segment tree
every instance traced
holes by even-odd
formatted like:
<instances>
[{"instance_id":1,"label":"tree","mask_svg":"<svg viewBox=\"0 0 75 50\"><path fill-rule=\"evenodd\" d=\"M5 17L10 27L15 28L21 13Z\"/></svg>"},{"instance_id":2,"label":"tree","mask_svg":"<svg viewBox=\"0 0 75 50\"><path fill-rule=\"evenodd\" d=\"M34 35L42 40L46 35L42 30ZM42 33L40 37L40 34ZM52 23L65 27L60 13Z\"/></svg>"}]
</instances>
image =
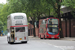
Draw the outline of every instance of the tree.
<instances>
[{"instance_id":1,"label":"tree","mask_svg":"<svg viewBox=\"0 0 75 50\"><path fill-rule=\"evenodd\" d=\"M61 1L59 0L55 1L57 2L57 10L56 10L59 20L60 32L60 38L63 38L62 26L60 13Z\"/></svg>"},{"instance_id":2,"label":"tree","mask_svg":"<svg viewBox=\"0 0 75 50\"><path fill-rule=\"evenodd\" d=\"M4 29L2 30L6 30L7 24L7 17L9 13L8 8L9 8L7 4L1 4L3 5L0 11L0 21L4 22L3 23ZM0 4L0 6L1 6L1 5Z\"/></svg>"},{"instance_id":3,"label":"tree","mask_svg":"<svg viewBox=\"0 0 75 50\"><path fill-rule=\"evenodd\" d=\"M21 12L22 12L23 7L22 6L21 0L8 0L8 2L10 13Z\"/></svg>"},{"instance_id":4,"label":"tree","mask_svg":"<svg viewBox=\"0 0 75 50\"><path fill-rule=\"evenodd\" d=\"M2 34L3 26L3 22L0 21L0 34Z\"/></svg>"},{"instance_id":5,"label":"tree","mask_svg":"<svg viewBox=\"0 0 75 50\"><path fill-rule=\"evenodd\" d=\"M46 2L52 6L54 11L56 15L59 19L60 31L60 38L63 38L62 27L61 18L60 13L61 1L62 0L46 0Z\"/></svg>"},{"instance_id":6,"label":"tree","mask_svg":"<svg viewBox=\"0 0 75 50\"><path fill-rule=\"evenodd\" d=\"M35 38L35 23L34 25L35 20L39 19L37 20L39 21L40 16L43 12L43 7L42 9L41 1L39 0L27 0L26 10L27 16L31 17L33 26L34 26L33 34Z\"/></svg>"}]
</instances>

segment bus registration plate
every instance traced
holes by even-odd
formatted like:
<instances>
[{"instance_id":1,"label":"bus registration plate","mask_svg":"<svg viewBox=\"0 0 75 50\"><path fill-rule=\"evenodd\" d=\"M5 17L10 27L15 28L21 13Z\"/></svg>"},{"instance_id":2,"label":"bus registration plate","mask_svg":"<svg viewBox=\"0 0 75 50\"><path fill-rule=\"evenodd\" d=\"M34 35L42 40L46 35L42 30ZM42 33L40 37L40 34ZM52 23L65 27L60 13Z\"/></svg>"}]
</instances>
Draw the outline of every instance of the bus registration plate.
<instances>
[{"instance_id":1,"label":"bus registration plate","mask_svg":"<svg viewBox=\"0 0 75 50\"><path fill-rule=\"evenodd\" d=\"M22 40L22 38L18 39L21 40Z\"/></svg>"},{"instance_id":2,"label":"bus registration plate","mask_svg":"<svg viewBox=\"0 0 75 50\"><path fill-rule=\"evenodd\" d=\"M53 36L52 38L54 38Z\"/></svg>"}]
</instances>

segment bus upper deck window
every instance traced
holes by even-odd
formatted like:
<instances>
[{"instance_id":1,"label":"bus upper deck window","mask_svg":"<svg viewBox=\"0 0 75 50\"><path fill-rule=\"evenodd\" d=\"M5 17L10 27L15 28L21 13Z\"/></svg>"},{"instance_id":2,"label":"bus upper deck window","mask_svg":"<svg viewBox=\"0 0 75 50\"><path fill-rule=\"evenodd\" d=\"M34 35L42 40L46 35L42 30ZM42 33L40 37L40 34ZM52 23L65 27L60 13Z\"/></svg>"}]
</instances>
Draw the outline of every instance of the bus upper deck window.
<instances>
[{"instance_id":1,"label":"bus upper deck window","mask_svg":"<svg viewBox=\"0 0 75 50\"><path fill-rule=\"evenodd\" d=\"M23 19L23 16L15 16L14 19Z\"/></svg>"},{"instance_id":2,"label":"bus upper deck window","mask_svg":"<svg viewBox=\"0 0 75 50\"><path fill-rule=\"evenodd\" d=\"M46 21L44 20L43 19L42 24L46 24Z\"/></svg>"}]
</instances>

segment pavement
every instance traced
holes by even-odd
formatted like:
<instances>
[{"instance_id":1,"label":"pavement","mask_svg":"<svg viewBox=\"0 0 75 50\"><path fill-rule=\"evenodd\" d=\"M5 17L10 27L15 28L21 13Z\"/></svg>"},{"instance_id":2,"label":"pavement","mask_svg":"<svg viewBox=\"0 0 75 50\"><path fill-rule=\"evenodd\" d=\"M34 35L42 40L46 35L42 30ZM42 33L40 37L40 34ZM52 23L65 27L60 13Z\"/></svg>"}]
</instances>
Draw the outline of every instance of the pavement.
<instances>
[{"instance_id":1,"label":"pavement","mask_svg":"<svg viewBox=\"0 0 75 50\"><path fill-rule=\"evenodd\" d=\"M58 39L60 40L64 40L71 41L75 41L75 37L65 37L63 38ZM34 37L32 36L28 36L31 38L35 38L40 39L38 36Z\"/></svg>"},{"instance_id":2,"label":"pavement","mask_svg":"<svg viewBox=\"0 0 75 50\"><path fill-rule=\"evenodd\" d=\"M75 37L63 37L65 38L60 38L60 40L64 40L75 41Z\"/></svg>"},{"instance_id":3,"label":"pavement","mask_svg":"<svg viewBox=\"0 0 75 50\"><path fill-rule=\"evenodd\" d=\"M60 40L64 40L71 41L75 41L75 37L65 37L63 38L58 39ZM40 39L38 36L34 37L32 36L28 36L31 38L35 38Z\"/></svg>"}]
</instances>

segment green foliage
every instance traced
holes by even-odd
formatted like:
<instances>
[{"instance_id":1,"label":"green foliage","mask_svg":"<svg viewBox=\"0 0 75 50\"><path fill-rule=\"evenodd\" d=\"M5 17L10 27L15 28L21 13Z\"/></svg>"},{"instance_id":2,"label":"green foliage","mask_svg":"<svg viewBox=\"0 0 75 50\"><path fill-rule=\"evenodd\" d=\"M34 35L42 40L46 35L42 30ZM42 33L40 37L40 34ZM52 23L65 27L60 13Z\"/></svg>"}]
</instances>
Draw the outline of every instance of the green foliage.
<instances>
[{"instance_id":1,"label":"green foliage","mask_svg":"<svg viewBox=\"0 0 75 50\"><path fill-rule=\"evenodd\" d=\"M3 22L0 21L0 33L1 35L1 31L3 30Z\"/></svg>"},{"instance_id":2,"label":"green foliage","mask_svg":"<svg viewBox=\"0 0 75 50\"><path fill-rule=\"evenodd\" d=\"M0 21L4 22L3 23L3 27L4 25L6 28L7 24L7 15L9 14L8 9L9 8L7 4L5 4L1 7L0 14ZM4 29L6 29L5 27ZM0 6L1 6L1 5L0 4Z\"/></svg>"},{"instance_id":3,"label":"green foliage","mask_svg":"<svg viewBox=\"0 0 75 50\"><path fill-rule=\"evenodd\" d=\"M43 17L41 16L46 16L53 15L55 12L55 8L54 10L56 1L54 0L6 0L9 2L5 4L0 4L0 10L1 8L0 13L0 19L3 23L4 29L5 31L7 24L7 16L12 13L18 12L22 12L26 13L28 18L31 17L32 19L36 18L34 19L39 20L38 18Z\"/></svg>"},{"instance_id":4,"label":"green foliage","mask_svg":"<svg viewBox=\"0 0 75 50\"><path fill-rule=\"evenodd\" d=\"M63 0L62 4L73 9L75 8L75 0Z\"/></svg>"}]
</instances>

